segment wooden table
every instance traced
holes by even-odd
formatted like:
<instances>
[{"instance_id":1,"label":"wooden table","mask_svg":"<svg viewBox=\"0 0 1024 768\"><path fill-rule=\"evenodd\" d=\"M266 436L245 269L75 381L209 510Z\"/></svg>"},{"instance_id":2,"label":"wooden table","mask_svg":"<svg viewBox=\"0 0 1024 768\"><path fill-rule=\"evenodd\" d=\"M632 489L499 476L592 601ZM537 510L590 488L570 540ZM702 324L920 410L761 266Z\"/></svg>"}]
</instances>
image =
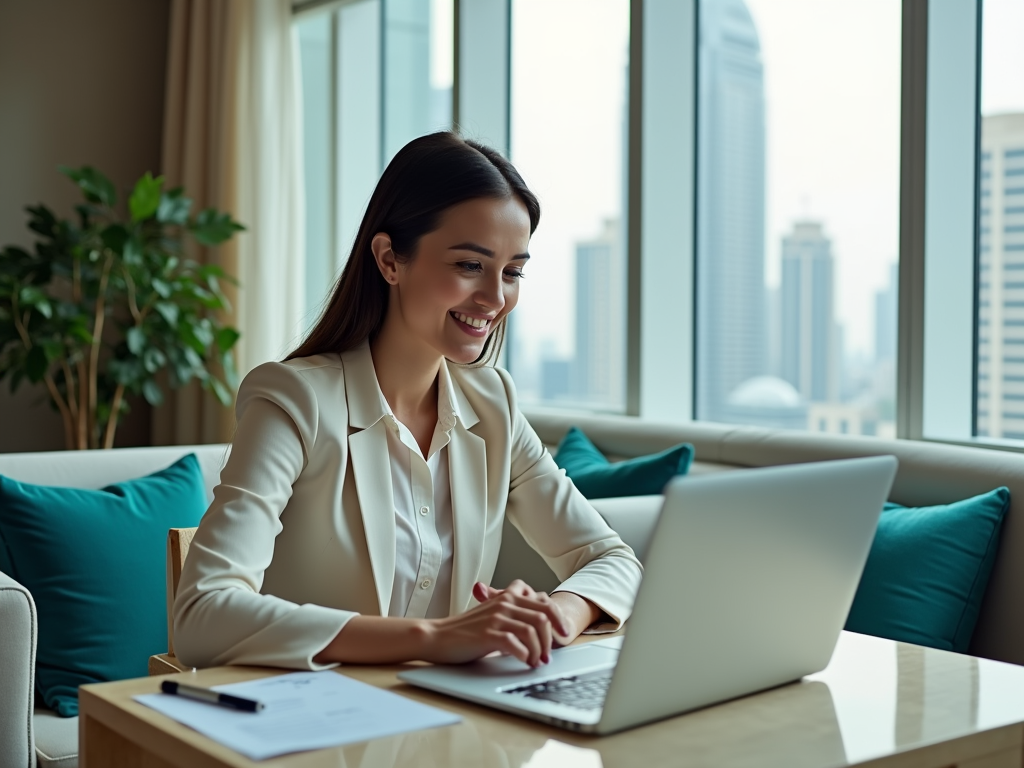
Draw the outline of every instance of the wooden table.
<instances>
[{"instance_id":1,"label":"wooden table","mask_svg":"<svg viewBox=\"0 0 1024 768\"><path fill-rule=\"evenodd\" d=\"M131 700L133 695L157 691L162 676L81 687L80 699L80 764L86 768L266 766L276 768L386 768L436 766L489 766L543 768L591 768L679 766L819 768L854 765L905 768L1019 768L1024 767L1024 668L855 634L843 633L829 668L800 682L607 737L582 736L408 686L395 679L400 667L346 667L341 673L464 716L460 725L330 749L293 754L256 763ZM261 668L224 667L179 674L178 679L203 685L239 682L281 672Z\"/></svg>"}]
</instances>

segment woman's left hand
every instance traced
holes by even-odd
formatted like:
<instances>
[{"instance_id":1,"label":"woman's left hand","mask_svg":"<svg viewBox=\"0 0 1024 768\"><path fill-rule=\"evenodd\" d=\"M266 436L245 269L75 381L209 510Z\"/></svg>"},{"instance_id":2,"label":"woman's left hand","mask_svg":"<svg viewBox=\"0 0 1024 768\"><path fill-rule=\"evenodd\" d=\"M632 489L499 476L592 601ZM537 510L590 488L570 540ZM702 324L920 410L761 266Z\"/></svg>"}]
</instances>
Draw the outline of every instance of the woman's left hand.
<instances>
[{"instance_id":1,"label":"woman's left hand","mask_svg":"<svg viewBox=\"0 0 1024 768\"><path fill-rule=\"evenodd\" d=\"M535 599L553 606L562 619L562 624L570 631L565 635L560 634L552 626L552 632L555 644L561 646L568 645L599 617L601 611L589 601L571 592L556 592L550 596L544 592L538 592L521 580L516 579L504 590L496 589L482 582L475 582L472 595L481 603L500 595L507 590L515 595Z\"/></svg>"}]
</instances>

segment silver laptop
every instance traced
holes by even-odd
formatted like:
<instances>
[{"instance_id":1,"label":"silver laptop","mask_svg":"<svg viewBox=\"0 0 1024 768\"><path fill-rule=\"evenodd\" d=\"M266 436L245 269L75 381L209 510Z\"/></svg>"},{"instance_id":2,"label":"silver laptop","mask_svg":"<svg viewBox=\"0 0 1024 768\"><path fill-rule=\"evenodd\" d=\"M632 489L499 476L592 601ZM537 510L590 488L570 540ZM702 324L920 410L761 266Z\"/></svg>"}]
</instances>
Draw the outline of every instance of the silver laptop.
<instances>
[{"instance_id":1,"label":"silver laptop","mask_svg":"<svg viewBox=\"0 0 1024 768\"><path fill-rule=\"evenodd\" d=\"M549 663L533 670L510 656L492 656L467 665L424 667L398 674L408 683L576 731L607 734L801 679L827 666L853 600L879 518L897 468L895 456L881 456L679 478L670 483L646 557L645 574L625 636L555 650Z\"/></svg>"}]
</instances>

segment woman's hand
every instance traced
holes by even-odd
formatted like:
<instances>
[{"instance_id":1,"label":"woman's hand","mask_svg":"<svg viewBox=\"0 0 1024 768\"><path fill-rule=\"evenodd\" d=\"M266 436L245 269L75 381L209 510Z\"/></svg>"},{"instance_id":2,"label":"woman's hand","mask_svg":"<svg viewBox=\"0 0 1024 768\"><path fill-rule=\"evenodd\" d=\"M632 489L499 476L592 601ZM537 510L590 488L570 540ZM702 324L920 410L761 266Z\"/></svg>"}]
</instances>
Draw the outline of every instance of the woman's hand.
<instances>
[{"instance_id":1,"label":"woman's hand","mask_svg":"<svg viewBox=\"0 0 1024 768\"><path fill-rule=\"evenodd\" d=\"M465 663L499 650L535 667L548 662L552 646L568 644L600 616L600 611L589 601L573 593L561 591L551 596L535 591L518 579L502 591L479 582L474 585L473 596L482 603L466 613L442 619L410 619L360 615L352 618L313 660L318 663L345 663L386 664L418 659L439 663Z\"/></svg>"},{"instance_id":2,"label":"woman's hand","mask_svg":"<svg viewBox=\"0 0 1024 768\"><path fill-rule=\"evenodd\" d=\"M551 648L555 642L563 644L574 637L562 611L553 599L545 593L535 591L518 579L503 590L496 590L480 582L474 585L474 597L482 603L464 614L431 621L423 659L437 663L461 663L475 660L495 651L506 653L533 667L549 661Z\"/></svg>"}]
</instances>

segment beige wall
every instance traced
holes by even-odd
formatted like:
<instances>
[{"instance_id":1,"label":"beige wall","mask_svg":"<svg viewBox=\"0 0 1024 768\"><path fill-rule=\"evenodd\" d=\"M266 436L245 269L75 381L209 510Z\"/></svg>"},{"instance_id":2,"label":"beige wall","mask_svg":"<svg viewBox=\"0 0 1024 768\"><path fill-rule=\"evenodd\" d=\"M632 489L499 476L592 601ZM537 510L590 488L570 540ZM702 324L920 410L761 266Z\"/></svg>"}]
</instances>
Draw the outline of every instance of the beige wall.
<instances>
[{"instance_id":1,"label":"beige wall","mask_svg":"<svg viewBox=\"0 0 1024 768\"><path fill-rule=\"evenodd\" d=\"M112 178L121 191L146 170L159 171L170 0L3 0L0 4L0 244L32 245L31 234L25 226L24 205L43 201L60 215L70 216L79 193L72 183L56 171L58 165L94 165ZM45 401L45 391L24 386L12 397L5 380L0 386L0 452L59 449L64 446L61 421ZM149 443L150 408L144 403L133 403L133 412L119 430L118 445L136 445Z\"/></svg>"}]
</instances>

